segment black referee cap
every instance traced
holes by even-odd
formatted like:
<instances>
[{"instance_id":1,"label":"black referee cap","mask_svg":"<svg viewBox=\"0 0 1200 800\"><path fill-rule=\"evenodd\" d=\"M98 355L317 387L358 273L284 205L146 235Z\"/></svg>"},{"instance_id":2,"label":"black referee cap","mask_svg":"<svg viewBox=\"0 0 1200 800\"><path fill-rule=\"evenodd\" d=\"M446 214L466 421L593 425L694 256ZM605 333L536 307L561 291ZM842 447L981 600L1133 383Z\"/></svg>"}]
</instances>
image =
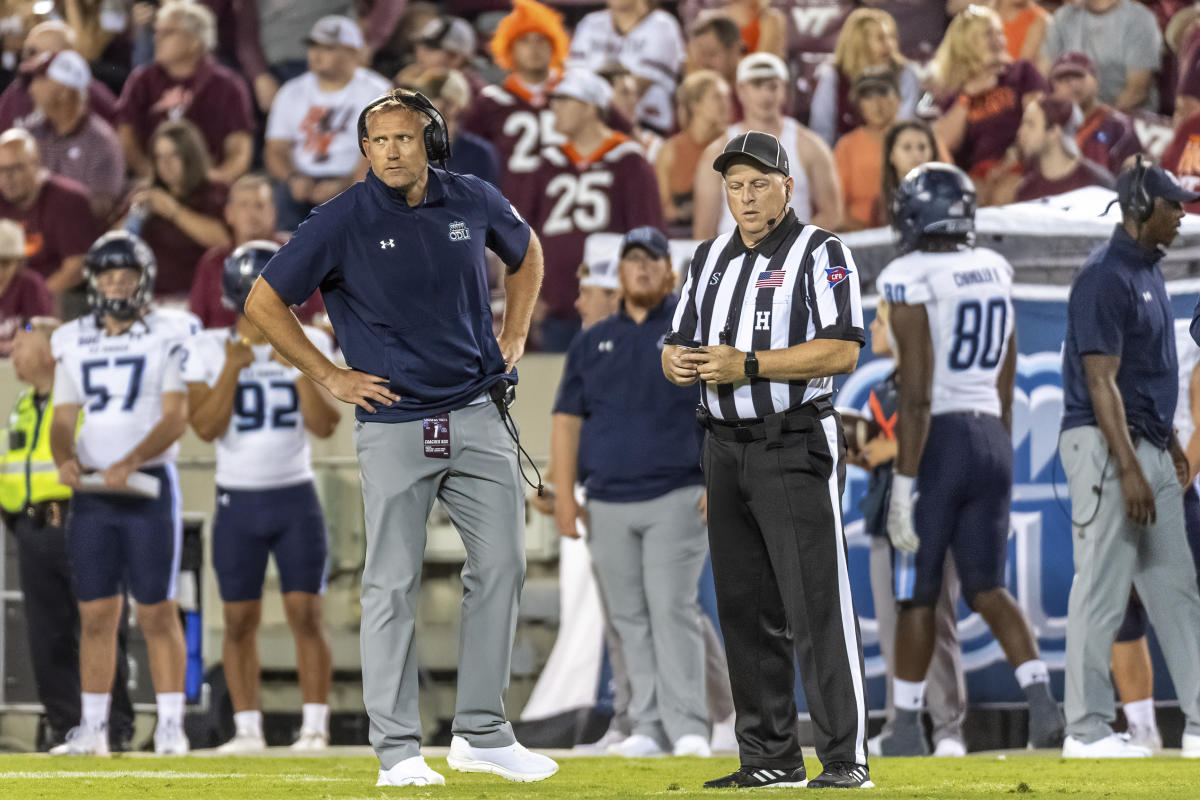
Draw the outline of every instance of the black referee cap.
<instances>
[{"instance_id":1,"label":"black referee cap","mask_svg":"<svg viewBox=\"0 0 1200 800\"><path fill-rule=\"evenodd\" d=\"M791 175L787 154L778 139L770 134L758 131L749 131L733 138L726 145L723 151L713 162L713 170L723 174L734 160L740 158L748 158L765 169L779 172L786 176Z\"/></svg>"}]
</instances>

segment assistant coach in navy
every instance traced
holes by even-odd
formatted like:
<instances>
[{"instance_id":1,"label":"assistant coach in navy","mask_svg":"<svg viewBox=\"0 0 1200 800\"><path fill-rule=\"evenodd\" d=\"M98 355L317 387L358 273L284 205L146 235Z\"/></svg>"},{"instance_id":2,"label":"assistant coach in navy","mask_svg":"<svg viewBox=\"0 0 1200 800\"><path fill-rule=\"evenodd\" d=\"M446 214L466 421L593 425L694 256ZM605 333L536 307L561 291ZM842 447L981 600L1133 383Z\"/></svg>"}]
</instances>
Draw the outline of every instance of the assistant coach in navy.
<instances>
[{"instance_id":1,"label":"assistant coach in navy","mask_svg":"<svg viewBox=\"0 0 1200 800\"><path fill-rule=\"evenodd\" d=\"M789 207L793 186L786 152L774 136L754 130L731 139L712 166L723 175L726 200L738 229L700 244L693 257L662 357L664 375L678 385L702 382L700 418L706 430L703 463L707 487L710 547L735 707L741 766L735 773L706 783L707 788L805 785L806 776L798 735L793 656L798 660L823 771L809 787L870 787L866 748L867 713L861 641L851 595L840 501L845 475L845 448L840 419L832 407L833 376L853 371L864 337L858 273L848 248L831 233L800 221Z\"/></svg>"},{"instance_id":2,"label":"assistant coach in navy","mask_svg":"<svg viewBox=\"0 0 1200 800\"><path fill-rule=\"evenodd\" d=\"M414 623L426 537L426 520L435 498L440 499L466 546L458 691L449 766L460 771L491 772L516 781L542 780L558 770L553 760L522 748L505 718L502 696L507 686L519 598L524 578L524 499L517 457L516 428L506 414L505 387L517 380L513 366L521 358L543 270L541 245L524 220L494 186L480 179L430 167L450 154L444 120L428 99L416 92L394 89L365 108L359 118L360 144L372 167L365 178L314 211L267 265L246 302L245 312L283 356L342 401L357 404L355 429L365 508L366 558L362 582L361 647L364 701L370 720L370 739L380 760L379 785L425 785L445 783L421 758ZM338 369L310 343L289 307L303 302L319 287L350 369ZM493 333L484 247L496 253L507 266L504 320L498 339Z\"/></svg>"}]
</instances>

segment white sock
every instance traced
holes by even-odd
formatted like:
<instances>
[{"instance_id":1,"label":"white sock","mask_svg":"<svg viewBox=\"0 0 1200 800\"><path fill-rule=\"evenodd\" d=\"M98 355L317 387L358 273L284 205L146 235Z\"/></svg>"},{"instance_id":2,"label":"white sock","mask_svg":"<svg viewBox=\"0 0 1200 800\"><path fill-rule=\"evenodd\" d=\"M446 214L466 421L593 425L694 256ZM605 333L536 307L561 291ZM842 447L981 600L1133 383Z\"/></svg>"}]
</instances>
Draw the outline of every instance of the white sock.
<instances>
[{"instance_id":1,"label":"white sock","mask_svg":"<svg viewBox=\"0 0 1200 800\"><path fill-rule=\"evenodd\" d=\"M302 707L302 730L315 731L328 736L328 720L329 708L328 704L304 703Z\"/></svg>"},{"instance_id":2,"label":"white sock","mask_svg":"<svg viewBox=\"0 0 1200 800\"><path fill-rule=\"evenodd\" d=\"M1023 689L1033 684L1049 682L1049 673L1045 662L1040 659L1032 659L1016 667L1015 676L1019 686Z\"/></svg>"},{"instance_id":3,"label":"white sock","mask_svg":"<svg viewBox=\"0 0 1200 800\"><path fill-rule=\"evenodd\" d=\"M1150 731L1157 730L1154 704L1153 697L1127 703L1122 706L1130 728L1137 728Z\"/></svg>"},{"instance_id":4,"label":"white sock","mask_svg":"<svg viewBox=\"0 0 1200 800\"><path fill-rule=\"evenodd\" d=\"M111 694L107 693L103 694L82 692L81 697L81 706L82 714L81 725L85 728L92 730L97 730L106 726L108 721L111 698Z\"/></svg>"},{"instance_id":5,"label":"white sock","mask_svg":"<svg viewBox=\"0 0 1200 800\"><path fill-rule=\"evenodd\" d=\"M172 692L156 694L156 700L159 726L172 724L182 726L185 696L182 692Z\"/></svg>"},{"instance_id":6,"label":"white sock","mask_svg":"<svg viewBox=\"0 0 1200 800\"><path fill-rule=\"evenodd\" d=\"M234 721L237 732L255 736L262 738L262 712L258 710L252 710L248 711L234 712Z\"/></svg>"},{"instance_id":7,"label":"white sock","mask_svg":"<svg viewBox=\"0 0 1200 800\"><path fill-rule=\"evenodd\" d=\"M893 678L893 695L895 708L905 710L919 711L923 709L926 682L922 681L916 682L905 681L898 678Z\"/></svg>"}]
</instances>

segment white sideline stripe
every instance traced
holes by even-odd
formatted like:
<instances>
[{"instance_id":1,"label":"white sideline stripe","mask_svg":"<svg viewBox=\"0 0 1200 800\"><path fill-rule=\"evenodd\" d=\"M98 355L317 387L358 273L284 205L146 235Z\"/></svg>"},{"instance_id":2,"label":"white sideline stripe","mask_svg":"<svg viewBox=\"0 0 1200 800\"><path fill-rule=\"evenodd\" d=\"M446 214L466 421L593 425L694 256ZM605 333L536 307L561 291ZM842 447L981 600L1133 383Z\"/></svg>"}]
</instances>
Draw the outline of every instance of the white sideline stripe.
<instances>
[{"instance_id":1,"label":"white sideline stripe","mask_svg":"<svg viewBox=\"0 0 1200 800\"><path fill-rule=\"evenodd\" d=\"M343 782L365 780L367 778L327 777L322 776L233 773L213 773L166 771L136 771L126 770L114 771L105 770L101 771L24 771L8 772L0 771L0 780L25 779L45 780L50 779L114 779L118 778L159 779L240 779L262 777L268 777L274 781L303 783L314 782Z\"/></svg>"}]
</instances>

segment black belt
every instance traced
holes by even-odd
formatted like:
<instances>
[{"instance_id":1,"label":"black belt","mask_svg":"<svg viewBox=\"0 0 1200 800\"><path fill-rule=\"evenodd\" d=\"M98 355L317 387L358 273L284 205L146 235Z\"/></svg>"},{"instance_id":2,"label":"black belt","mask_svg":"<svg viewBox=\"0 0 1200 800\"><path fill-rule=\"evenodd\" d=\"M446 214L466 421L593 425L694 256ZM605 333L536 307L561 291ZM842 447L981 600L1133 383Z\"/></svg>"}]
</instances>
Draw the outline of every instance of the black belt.
<instances>
[{"instance_id":1,"label":"black belt","mask_svg":"<svg viewBox=\"0 0 1200 800\"><path fill-rule=\"evenodd\" d=\"M34 503L28 503L17 513L5 512L5 517L11 527L12 523L21 518L28 519L37 527L62 527L65 523L69 501L65 500L51 500Z\"/></svg>"},{"instance_id":2,"label":"black belt","mask_svg":"<svg viewBox=\"0 0 1200 800\"><path fill-rule=\"evenodd\" d=\"M697 420L711 435L722 440L746 443L762 440L769 440L773 446L778 446L782 432L807 432L816 428L818 421L833 414L834 410L828 399L822 398L792 409L755 419L726 421L717 419L701 406L697 408Z\"/></svg>"}]
</instances>

